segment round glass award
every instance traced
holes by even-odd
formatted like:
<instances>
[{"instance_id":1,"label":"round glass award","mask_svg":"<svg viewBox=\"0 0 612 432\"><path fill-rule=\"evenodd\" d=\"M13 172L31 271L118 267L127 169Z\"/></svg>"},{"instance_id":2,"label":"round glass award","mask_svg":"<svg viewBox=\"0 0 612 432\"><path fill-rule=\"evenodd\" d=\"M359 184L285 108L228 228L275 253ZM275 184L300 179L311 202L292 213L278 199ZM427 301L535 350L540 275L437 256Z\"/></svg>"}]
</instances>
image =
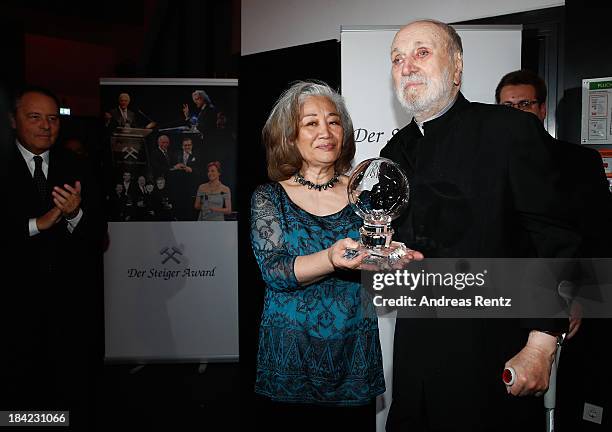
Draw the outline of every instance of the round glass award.
<instances>
[{"instance_id":1,"label":"round glass award","mask_svg":"<svg viewBox=\"0 0 612 432\"><path fill-rule=\"evenodd\" d=\"M363 161L355 168L348 182L347 191L350 204L355 212L365 221L360 229L361 245L358 251L364 251L367 255L363 263L382 269L393 267L407 252L404 243L392 242L394 231L390 223L398 217L407 206L409 197L409 185L407 177L397 163L385 158L371 158Z\"/></svg>"}]
</instances>

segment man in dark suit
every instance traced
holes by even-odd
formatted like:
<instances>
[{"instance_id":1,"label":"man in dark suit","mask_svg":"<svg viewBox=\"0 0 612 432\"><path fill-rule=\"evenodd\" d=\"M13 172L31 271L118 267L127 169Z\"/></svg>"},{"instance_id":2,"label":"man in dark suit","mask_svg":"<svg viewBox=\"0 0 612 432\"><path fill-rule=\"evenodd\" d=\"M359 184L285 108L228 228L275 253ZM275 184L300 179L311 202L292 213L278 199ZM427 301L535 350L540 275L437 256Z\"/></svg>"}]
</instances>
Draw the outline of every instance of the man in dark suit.
<instances>
[{"instance_id":1,"label":"man in dark suit","mask_svg":"<svg viewBox=\"0 0 612 432\"><path fill-rule=\"evenodd\" d=\"M174 213L174 206L165 185L166 181L164 177L158 177L156 180L156 186L152 193L152 207L155 213L156 220L161 221L171 221L176 220Z\"/></svg>"},{"instance_id":2,"label":"man in dark suit","mask_svg":"<svg viewBox=\"0 0 612 432\"><path fill-rule=\"evenodd\" d=\"M171 165L171 159L168 151L170 143L170 138L166 135L160 135L157 140L157 147L152 150L149 161L152 179L157 179L158 177L162 177L166 178Z\"/></svg>"},{"instance_id":3,"label":"man in dark suit","mask_svg":"<svg viewBox=\"0 0 612 432\"><path fill-rule=\"evenodd\" d=\"M555 139L550 136L553 155L562 173L567 195L566 201L568 206L572 206L578 218L578 228L583 238L580 254L585 257L609 257L612 252L612 237L609 228L612 224L612 199L601 156L598 151L584 146ZM517 108L535 115L543 122L547 115L546 106L547 91L545 82L536 74L527 70L518 70L507 74L500 80L495 93L496 103Z\"/></svg>"},{"instance_id":4,"label":"man in dark suit","mask_svg":"<svg viewBox=\"0 0 612 432\"><path fill-rule=\"evenodd\" d=\"M169 191L176 205L175 209L178 220L195 220L196 214L194 207L195 197L196 191L202 176L201 162L198 156L194 155L192 138L187 137L182 138L182 150L176 154L175 163L171 169L168 181Z\"/></svg>"},{"instance_id":5,"label":"man in dark suit","mask_svg":"<svg viewBox=\"0 0 612 432\"><path fill-rule=\"evenodd\" d=\"M124 187L122 183L117 183L115 186L115 190L108 195L107 200L108 220L117 222L121 221L125 221L126 213L126 206L127 196L124 192Z\"/></svg>"},{"instance_id":6,"label":"man in dark suit","mask_svg":"<svg viewBox=\"0 0 612 432\"><path fill-rule=\"evenodd\" d=\"M612 224L612 195L609 190L601 156L595 149L555 139L551 135L550 141L554 158L562 173L567 206L572 208L577 217L577 228L583 237L579 256L589 258L609 258L612 254L612 234L609 228ZM608 393L605 382L601 380L601 374L607 367L605 349L600 342L608 336L612 325L609 319L580 319L580 298L572 308L568 339L578 334L564 349L558 379L558 406L560 410L559 423L566 430L578 430L582 427L580 418L571 414L580 411L585 400L603 406L608 403L601 397ZM514 107L533 114L543 122L547 114L546 105L547 88L544 80L529 70L518 70L506 74L498 84L495 95L497 103ZM593 280L592 267L589 260L585 260L578 277ZM594 262L604 263L599 259Z\"/></svg>"},{"instance_id":7,"label":"man in dark suit","mask_svg":"<svg viewBox=\"0 0 612 432\"><path fill-rule=\"evenodd\" d=\"M462 40L451 26L432 20L412 22L396 34L391 49L392 74L398 99L413 120L396 134L382 150L381 155L397 162L405 170L411 185L409 209L395 223L398 240L423 253L426 258L480 258L573 256L581 238L570 229L570 216L564 211L563 198L555 187L558 182L542 125L531 115L499 106L471 103L460 94L463 66ZM397 318L394 340L393 399L386 426L388 431L412 430L417 431L541 430L544 426L542 400L529 396L546 390L559 334L567 329L567 320L449 319L407 319ZM500 378L504 367L512 367L520 378L512 386L504 386Z\"/></svg>"},{"instance_id":8,"label":"man in dark suit","mask_svg":"<svg viewBox=\"0 0 612 432\"><path fill-rule=\"evenodd\" d=\"M206 137L216 129L217 111L207 93L203 90L195 90L192 94L192 99L196 107L196 112L190 112L188 104L183 104L183 112L187 125L189 126L193 125L195 120L196 127L201 134Z\"/></svg>"},{"instance_id":9,"label":"man in dark suit","mask_svg":"<svg viewBox=\"0 0 612 432\"><path fill-rule=\"evenodd\" d=\"M118 98L118 106L105 113L105 123L107 127L137 127L136 123L137 121L136 113L129 109L128 108L131 99L129 94L125 93L121 93Z\"/></svg>"},{"instance_id":10,"label":"man in dark suit","mask_svg":"<svg viewBox=\"0 0 612 432\"><path fill-rule=\"evenodd\" d=\"M145 116L128 109L131 99L130 95L127 93L121 93L118 97L118 106L106 112L104 116L105 120L105 125L113 129L117 127L126 128L137 128L142 127L144 122L140 120ZM150 120L143 127L149 129L156 127L156 123L147 118L145 120Z\"/></svg>"},{"instance_id":11,"label":"man in dark suit","mask_svg":"<svg viewBox=\"0 0 612 432\"><path fill-rule=\"evenodd\" d=\"M137 186L132 180L132 175L130 171L126 170L125 170L122 175L123 181L123 192L127 198L131 198L135 193Z\"/></svg>"},{"instance_id":12,"label":"man in dark suit","mask_svg":"<svg viewBox=\"0 0 612 432\"><path fill-rule=\"evenodd\" d=\"M82 195L88 184L74 157L59 146L54 146L60 127L59 104L57 98L47 89L32 87L21 92L16 99L11 121L15 132L15 140L8 143L8 161L2 173L10 210L3 212L6 251L10 251L5 263L7 270L14 274L12 284L3 289L1 339L4 345L0 368L2 376L2 409L71 410L71 425L85 425L93 400L93 372L91 368L98 335L93 321L98 317L91 308L95 297L91 291L96 286L92 270L92 260L97 244L91 239L96 216Z\"/></svg>"},{"instance_id":13,"label":"man in dark suit","mask_svg":"<svg viewBox=\"0 0 612 432\"><path fill-rule=\"evenodd\" d=\"M200 165L200 161L195 157L193 150L193 142L191 138L187 137L182 139L182 150L176 154L175 163L172 169L182 171L188 174L192 174L194 177L201 175Z\"/></svg>"}]
</instances>

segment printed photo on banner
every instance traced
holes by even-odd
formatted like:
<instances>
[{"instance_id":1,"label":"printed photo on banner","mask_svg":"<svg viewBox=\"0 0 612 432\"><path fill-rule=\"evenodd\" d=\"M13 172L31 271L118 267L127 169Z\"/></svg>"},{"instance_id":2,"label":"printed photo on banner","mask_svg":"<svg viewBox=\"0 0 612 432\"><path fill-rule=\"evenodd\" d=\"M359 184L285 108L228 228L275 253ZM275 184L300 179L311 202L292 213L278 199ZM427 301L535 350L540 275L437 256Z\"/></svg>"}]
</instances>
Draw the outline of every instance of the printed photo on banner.
<instances>
[{"instance_id":1,"label":"printed photo on banner","mask_svg":"<svg viewBox=\"0 0 612 432\"><path fill-rule=\"evenodd\" d=\"M101 79L101 110L108 141L108 158L106 192L108 220L116 222L147 221L220 221L237 220L238 214L232 194L237 185L237 85L217 82L233 80L177 80Z\"/></svg>"}]
</instances>

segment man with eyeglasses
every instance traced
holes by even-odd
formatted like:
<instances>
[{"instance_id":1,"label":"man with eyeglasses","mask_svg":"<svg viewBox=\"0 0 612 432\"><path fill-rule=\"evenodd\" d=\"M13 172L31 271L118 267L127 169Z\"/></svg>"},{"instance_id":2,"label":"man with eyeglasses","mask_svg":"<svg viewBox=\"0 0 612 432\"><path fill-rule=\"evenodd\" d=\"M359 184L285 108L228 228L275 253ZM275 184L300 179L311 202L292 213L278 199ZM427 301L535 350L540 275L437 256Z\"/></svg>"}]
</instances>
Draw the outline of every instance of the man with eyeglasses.
<instances>
[{"instance_id":1,"label":"man with eyeglasses","mask_svg":"<svg viewBox=\"0 0 612 432\"><path fill-rule=\"evenodd\" d=\"M582 145L573 144L550 137L550 147L565 182L564 188L567 192L567 206L571 207L576 216L578 230L583 238L583 245L579 255L589 258L609 258L612 254L612 235L609 228L612 223L612 197L605 174L601 157L597 151ZM572 336L581 328L580 335L565 347L561 362L566 371L583 371L579 374L571 373L561 374L559 387L570 388L576 400L582 395L589 397L606 392L598 377L607 366L603 360L597 363L594 359L606 359L600 341L606 338L610 330L610 320L579 320L577 314L577 308L572 308L568 337ZM544 80L529 70L518 70L506 74L501 80L496 89L496 102L535 114L543 122L546 116L546 103L547 90ZM581 425L566 417L562 421L568 430L580 429ZM565 405L569 407L570 396L565 396ZM582 268L589 275L589 265ZM593 284L591 276L583 276L588 280Z\"/></svg>"},{"instance_id":2,"label":"man with eyeglasses","mask_svg":"<svg viewBox=\"0 0 612 432\"><path fill-rule=\"evenodd\" d=\"M583 237L583 247L580 255L586 257L608 257L612 255L612 236L607 233L612 222L612 200L601 157L597 151L582 145L573 144L550 137L553 153L568 189L568 204L574 208L578 219L579 229ZM500 80L495 93L497 103L535 114L543 123L547 113L546 106L547 89L544 80L536 74L528 70L517 70L507 74Z\"/></svg>"},{"instance_id":3,"label":"man with eyeglasses","mask_svg":"<svg viewBox=\"0 0 612 432\"><path fill-rule=\"evenodd\" d=\"M534 73L527 70L520 70L506 74L497 86L495 95L496 99L496 103L512 107L535 114L542 122L546 116L546 99L547 91L546 86L542 79Z\"/></svg>"}]
</instances>

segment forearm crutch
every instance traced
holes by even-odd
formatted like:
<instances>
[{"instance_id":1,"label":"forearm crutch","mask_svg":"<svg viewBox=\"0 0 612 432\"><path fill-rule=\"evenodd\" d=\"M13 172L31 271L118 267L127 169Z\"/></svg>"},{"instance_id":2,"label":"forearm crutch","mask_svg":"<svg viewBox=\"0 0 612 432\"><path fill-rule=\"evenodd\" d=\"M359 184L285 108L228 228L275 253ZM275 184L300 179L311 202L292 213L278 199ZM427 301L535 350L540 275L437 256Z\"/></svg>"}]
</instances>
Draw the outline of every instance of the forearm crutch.
<instances>
[{"instance_id":1,"label":"forearm crutch","mask_svg":"<svg viewBox=\"0 0 612 432\"><path fill-rule=\"evenodd\" d=\"M565 334L562 334L558 339L556 353L551 368L548 390L545 393L543 398L544 402L546 421L546 432L554 432L554 415L556 404L556 388L557 372L560 356L562 343L565 338ZM502 379L505 384L509 386L513 385L516 379L516 373L512 367L504 368Z\"/></svg>"},{"instance_id":2,"label":"forearm crutch","mask_svg":"<svg viewBox=\"0 0 612 432\"><path fill-rule=\"evenodd\" d=\"M544 403L546 419L546 432L554 432L555 429L554 424L554 414L556 406L556 393L557 371L562 346L562 342L565 338L565 334L563 334L558 341L555 358L551 366L551 371L548 389L544 395Z\"/></svg>"}]
</instances>

